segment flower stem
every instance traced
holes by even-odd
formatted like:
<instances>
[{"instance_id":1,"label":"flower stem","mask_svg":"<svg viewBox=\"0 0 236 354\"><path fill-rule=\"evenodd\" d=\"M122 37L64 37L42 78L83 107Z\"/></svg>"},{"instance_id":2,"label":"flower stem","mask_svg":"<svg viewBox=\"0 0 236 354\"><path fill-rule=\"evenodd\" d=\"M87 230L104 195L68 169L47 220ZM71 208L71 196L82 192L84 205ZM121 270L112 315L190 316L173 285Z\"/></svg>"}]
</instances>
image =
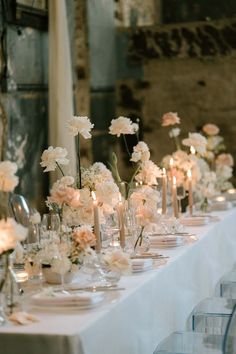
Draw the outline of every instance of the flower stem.
<instances>
[{"instance_id":1,"label":"flower stem","mask_svg":"<svg viewBox=\"0 0 236 354\"><path fill-rule=\"evenodd\" d=\"M126 138L124 134L122 134L123 139L124 141L125 147L129 157L131 156L128 146Z\"/></svg>"},{"instance_id":2,"label":"flower stem","mask_svg":"<svg viewBox=\"0 0 236 354\"><path fill-rule=\"evenodd\" d=\"M143 237L143 235L144 225L141 230L140 234L137 239L134 246L134 250L136 250L136 248L139 242L139 246L141 246Z\"/></svg>"},{"instance_id":3,"label":"flower stem","mask_svg":"<svg viewBox=\"0 0 236 354\"><path fill-rule=\"evenodd\" d=\"M8 259L9 255L7 254L5 254L5 267L4 274L0 283L0 292L1 292L5 283L5 281L7 278L8 269L9 265L9 257Z\"/></svg>"},{"instance_id":4,"label":"flower stem","mask_svg":"<svg viewBox=\"0 0 236 354\"><path fill-rule=\"evenodd\" d=\"M78 186L80 190L82 187L81 169L81 164L80 149L80 139L78 134L76 141L77 158L77 168L79 176L79 184Z\"/></svg>"},{"instance_id":5,"label":"flower stem","mask_svg":"<svg viewBox=\"0 0 236 354\"><path fill-rule=\"evenodd\" d=\"M56 164L58 168L62 175L62 176L66 176L65 175L61 167L56 160Z\"/></svg>"}]
</instances>

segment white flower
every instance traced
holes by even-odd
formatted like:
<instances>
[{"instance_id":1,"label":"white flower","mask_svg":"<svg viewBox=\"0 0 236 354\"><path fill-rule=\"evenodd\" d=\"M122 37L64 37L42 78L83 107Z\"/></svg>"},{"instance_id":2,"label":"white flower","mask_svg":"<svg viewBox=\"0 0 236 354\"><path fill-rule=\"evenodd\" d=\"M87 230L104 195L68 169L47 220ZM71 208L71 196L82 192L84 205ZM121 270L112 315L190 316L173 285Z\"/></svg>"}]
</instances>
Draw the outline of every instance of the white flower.
<instances>
[{"instance_id":1,"label":"white flower","mask_svg":"<svg viewBox=\"0 0 236 354\"><path fill-rule=\"evenodd\" d=\"M179 136L181 130L178 128L174 128L170 130L169 133L170 138L174 138Z\"/></svg>"},{"instance_id":2,"label":"white flower","mask_svg":"<svg viewBox=\"0 0 236 354\"><path fill-rule=\"evenodd\" d=\"M219 136L210 136L207 140L207 149L211 151L212 151L216 150L218 146L222 143L223 143L223 137Z\"/></svg>"},{"instance_id":3,"label":"white flower","mask_svg":"<svg viewBox=\"0 0 236 354\"><path fill-rule=\"evenodd\" d=\"M142 141L141 141L135 146L134 146L132 155L130 161L136 162L140 161L142 162L146 161L150 159L150 152L148 147L146 143Z\"/></svg>"},{"instance_id":4,"label":"white flower","mask_svg":"<svg viewBox=\"0 0 236 354\"><path fill-rule=\"evenodd\" d=\"M158 202L159 203L161 199L159 191L158 191L154 189L149 186L143 186L140 188L138 188L131 194L130 199L132 203L132 206L135 208L140 207L138 206L146 204L148 205L154 209L158 208L157 207Z\"/></svg>"},{"instance_id":5,"label":"white flower","mask_svg":"<svg viewBox=\"0 0 236 354\"><path fill-rule=\"evenodd\" d=\"M131 271L131 262L129 257L128 254L124 253L125 252L118 250L114 250L116 251L109 252L109 251L102 257L102 261L112 270L118 270L122 272L122 273L126 273Z\"/></svg>"},{"instance_id":6,"label":"white flower","mask_svg":"<svg viewBox=\"0 0 236 354\"><path fill-rule=\"evenodd\" d=\"M101 207L105 213L111 213L115 210L112 209L118 204L119 200L119 189L117 185L112 181L109 181L101 183L96 183L96 196L98 200L101 205Z\"/></svg>"},{"instance_id":7,"label":"white flower","mask_svg":"<svg viewBox=\"0 0 236 354\"><path fill-rule=\"evenodd\" d=\"M68 126L69 132L74 136L78 136L76 135L80 134L86 139L92 138L91 137L91 130L94 126L86 116L85 117L81 116L75 116L69 121Z\"/></svg>"},{"instance_id":8,"label":"white flower","mask_svg":"<svg viewBox=\"0 0 236 354\"><path fill-rule=\"evenodd\" d=\"M66 255L63 255L59 258L54 258L51 263L51 268L52 272L54 272L61 275L65 275L67 272L71 270L71 267L72 265L70 261Z\"/></svg>"},{"instance_id":9,"label":"white flower","mask_svg":"<svg viewBox=\"0 0 236 354\"><path fill-rule=\"evenodd\" d=\"M217 165L216 168L216 173L217 179L226 180L230 179L232 177L233 173L232 167L225 165Z\"/></svg>"},{"instance_id":10,"label":"white flower","mask_svg":"<svg viewBox=\"0 0 236 354\"><path fill-rule=\"evenodd\" d=\"M202 129L207 135L213 136L218 134L220 130L219 127L214 124L205 124Z\"/></svg>"},{"instance_id":11,"label":"white flower","mask_svg":"<svg viewBox=\"0 0 236 354\"><path fill-rule=\"evenodd\" d=\"M19 180L17 176L15 176L15 174L17 171L17 164L9 161L2 161L4 162L0 162L0 191L7 192L12 192L17 185Z\"/></svg>"},{"instance_id":12,"label":"white flower","mask_svg":"<svg viewBox=\"0 0 236 354\"><path fill-rule=\"evenodd\" d=\"M178 124L180 124L180 118L179 118L177 113L169 112L167 113L165 113L162 118L162 126L168 126Z\"/></svg>"},{"instance_id":13,"label":"white flower","mask_svg":"<svg viewBox=\"0 0 236 354\"><path fill-rule=\"evenodd\" d=\"M114 135L118 136L119 138L121 134L135 134L138 130L139 129L138 124L132 122L131 119L121 116L119 118L115 119L112 120L109 129L109 134Z\"/></svg>"},{"instance_id":14,"label":"white flower","mask_svg":"<svg viewBox=\"0 0 236 354\"><path fill-rule=\"evenodd\" d=\"M159 217L159 216L157 213L157 209L149 206L150 205L145 204L140 206L136 209L136 217L139 224L139 225L143 227L148 225L151 223L155 223L158 221Z\"/></svg>"},{"instance_id":15,"label":"white flower","mask_svg":"<svg viewBox=\"0 0 236 354\"><path fill-rule=\"evenodd\" d=\"M51 145L46 151L45 149L41 157L41 161L40 165L45 168L44 172L54 171L56 169L57 165L57 164L62 165L66 165L70 162L69 161L66 157L68 153L66 149L64 148L59 147L53 148Z\"/></svg>"},{"instance_id":16,"label":"white flower","mask_svg":"<svg viewBox=\"0 0 236 354\"><path fill-rule=\"evenodd\" d=\"M93 164L93 165L86 169L82 169L82 185L92 190L95 190L95 183L102 183L108 181L114 181L114 180L111 173L103 163L97 162Z\"/></svg>"},{"instance_id":17,"label":"white flower","mask_svg":"<svg viewBox=\"0 0 236 354\"><path fill-rule=\"evenodd\" d=\"M187 138L182 140L183 145L188 146L193 146L198 153L202 155L206 152L207 139L202 135L199 133L189 133L189 137Z\"/></svg>"},{"instance_id":18,"label":"white flower","mask_svg":"<svg viewBox=\"0 0 236 354\"><path fill-rule=\"evenodd\" d=\"M143 183L143 184L152 185L157 185L157 178L161 178L162 176L162 171L155 163L150 160L142 162L140 171L139 172L135 177L136 180Z\"/></svg>"},{"instance_id":19,"label":"white flower","mask_svg":"<svg viewBox=\"0 0 236 354\"><path fill-rule=\"evenodd\" d=\"M19 224L12 218L7 218L6 220L4 219L0 220L0 254L1 254L7 251L12 250L16 247L18 241L24 241L27 236L28 232L26 228Z\"/></svg>"},{"instance_id":20,"label":"white flower","mask_svg":"<svg viewBox=\"0 0 236 354\"><path fill-rule=\"evenodd\" d=\"M234 160L232 155L228 153L223 153L219 155L218 155L215 162L216 162L217 165L223 165L231 167L234 165Z\"/></svg>"}]
</instances>

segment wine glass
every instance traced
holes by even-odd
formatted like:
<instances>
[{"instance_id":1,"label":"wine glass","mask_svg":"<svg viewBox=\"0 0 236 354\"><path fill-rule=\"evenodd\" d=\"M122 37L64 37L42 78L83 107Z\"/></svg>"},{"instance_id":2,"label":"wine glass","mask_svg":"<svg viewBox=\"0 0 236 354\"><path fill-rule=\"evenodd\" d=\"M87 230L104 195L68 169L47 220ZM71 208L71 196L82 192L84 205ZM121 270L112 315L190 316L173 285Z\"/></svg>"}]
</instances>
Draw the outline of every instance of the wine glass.
<instances>
[{"instance_id":1,"label":"wine glass","mask_svg":"<svg viewBox=\"0 0 236 354\"><path fill-rule=\"evenodd\" d=\"M60 218L58 214L54 213L50 213L48 214L43 214L41 225L41 241L44 240L52 241L54 238L58 238L59 237L60 225Z\"/></svg>"},{"instance_id":2,"label":"wine glass","mask_svg":"<svg viewBox=\"0 0 236 354\"><path fill-rule=\"evenodd\" d=\"M105 241L108 240L108 246L113 247L120 247L119 237L120 227L119 217L117 212L112 213L114 214L110 214L106 216L104 225L103 223L101 227L101 228L103 236L103 240ZM115 238L115 235L119 236Z\"/></svg>"},{"instance_id":3,"label":"wine glass","mask_svg":"<svg viewBox=\"0 0 236 354\"><path fill-rule=\"evenodd\" d=\"M185 198L186 194L185 189L183 185L178 185L176 191L177 193L178 207L180 215L182 213L182 209L181 200Z\"/></svg>"}]
</instances>

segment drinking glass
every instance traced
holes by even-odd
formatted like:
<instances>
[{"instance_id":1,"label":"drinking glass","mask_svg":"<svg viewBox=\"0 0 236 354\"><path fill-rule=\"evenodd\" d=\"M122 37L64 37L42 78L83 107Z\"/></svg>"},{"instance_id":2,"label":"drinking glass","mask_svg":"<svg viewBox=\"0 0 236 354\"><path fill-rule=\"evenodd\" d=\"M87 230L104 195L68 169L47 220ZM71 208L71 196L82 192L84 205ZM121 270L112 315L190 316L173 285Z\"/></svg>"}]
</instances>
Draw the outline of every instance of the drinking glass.
<instances>
[{"instance_id":1,"label":"drinking glass","mask_svg":"<svg viewBox=\"0 0 236 354\"><path fill-rule=\"evenodd\" d=\"M54 213L49 213L51 214L43 214L41 225L41 241L46 240L51 241L54 239L59 237L60 227L60 218L58 214Z\"/></svg>"},{"instance_id":2,"label":"drinking glass","mask_svg":"<svg viewBox=\"0 0 236 354\"><path fill-rule=\"evenodd\" d=\"M103 236L103 241L108 241L108 246L113 247L120 247L119 237L120 227L119 219L118 214L116 211L115 213L107 215L105 219L105 223L103 224L102 224L101 228Z\"/></svg>"}]
</instances>

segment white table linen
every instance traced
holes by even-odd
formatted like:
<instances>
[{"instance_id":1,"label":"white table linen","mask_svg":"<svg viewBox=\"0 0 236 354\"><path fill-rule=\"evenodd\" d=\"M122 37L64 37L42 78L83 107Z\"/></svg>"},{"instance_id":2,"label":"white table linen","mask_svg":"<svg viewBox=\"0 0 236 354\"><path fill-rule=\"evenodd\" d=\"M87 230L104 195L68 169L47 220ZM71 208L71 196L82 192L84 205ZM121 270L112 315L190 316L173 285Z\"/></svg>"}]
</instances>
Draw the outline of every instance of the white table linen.
<instances>
[{"instance_id":1,"label":"white table linen","mask_svg":"<svg viewBox=\"0 0 236 354\"><path fill-rule=\"evenodd\" d=\"M136 274L121 278L120 286L127 288L123 292L106 295L114 302L106 302L102 305L94 309L64 313L37 312L40 322L24 326L7 325L0 328L0 354L119 354L151 354L159 342L173 331L186 329L186 323L189 315L196 304L204 298L213 295L216 284L223 275L232 268L236 259L236 210L215 213L221 220L205 226L186 228L199 236L199 240L193 243L167 250L162 249L160 253L171 256L167 264L151 271Z\"/></svg>"}]
</instances>

